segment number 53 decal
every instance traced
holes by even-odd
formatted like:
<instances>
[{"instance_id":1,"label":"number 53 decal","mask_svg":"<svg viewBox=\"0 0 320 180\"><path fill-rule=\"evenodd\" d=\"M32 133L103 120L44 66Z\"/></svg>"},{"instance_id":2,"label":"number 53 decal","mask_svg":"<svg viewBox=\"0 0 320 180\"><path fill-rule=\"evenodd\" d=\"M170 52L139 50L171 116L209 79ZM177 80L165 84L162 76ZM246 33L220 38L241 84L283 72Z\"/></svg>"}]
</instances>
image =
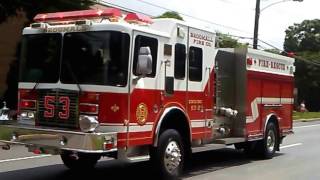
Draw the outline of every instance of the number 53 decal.
<instances>
[{"instance_id":1,"label":"number 53 decal","mask_svg":"<svg viewBox=\"0 0 320 180\"><path fill-rule=\"evenodd\" d=\"M44 105L45 109L44 113L44 117L49 118L53 118L55 114L55 109L56 97L54 96L45 96L44 99ZM62 104L61 112L58 113L59 118L62 119L68 119L69 117L69 111L70 101L69 97L65 96L62 96L57 99L60 104Z\"/></svg>"}]
</instances>

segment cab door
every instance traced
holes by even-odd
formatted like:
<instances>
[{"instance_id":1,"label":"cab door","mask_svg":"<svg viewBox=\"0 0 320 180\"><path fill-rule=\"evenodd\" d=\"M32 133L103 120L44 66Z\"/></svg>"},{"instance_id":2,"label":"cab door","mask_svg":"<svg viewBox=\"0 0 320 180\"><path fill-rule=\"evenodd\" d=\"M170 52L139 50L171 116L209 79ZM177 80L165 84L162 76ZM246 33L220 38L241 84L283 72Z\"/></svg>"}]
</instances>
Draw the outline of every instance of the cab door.
<instances>
[{"instance_id":1,"label":"cab door","mask_svg":"<svg viewBox=\"0 0 320 180\"><path fill-rule=\"evenodd\" d=\"M173 68L174 74L173 72L174 80L174 98L176 102L183 106L183 109L187 109L188 104L187 97L187 83L188 79L187 72L187 60L188 42L188 38L186 35L188 31L188 27L180 25L177 28L177 33L178 35L175 43L173 43L173 62L174 66Z\"/></svg>"},{"instance_id":2,"label":"cab door","mask_svg":"<svg viewBox=\"0 0 320 180\"><path fill-rule=\"evenodd\" d=\"M188 66L187 64L188 74L187 88L188 94L187 98L188 100L188 113L190 117L191 121L192 130L193 138L203 138L205 139L212 138L212 130L211 125L213 122L213 109L214 81L214 70L215 58L217 51L215 48L215 34L209 32L191 28L189 28L188 43Z\"/></svg>"},{"instance_id":3,"label":"cab door","mask_svg":"<svg viewBox=\"0 0 320 180\"><path fill-rule=\"evenodd\" d=\"M191 121L192 133L192 138L200 138L204 137L205 133L206 120L205 117L205 110L204 81L205 69L203 61L203 47L202 43L197 41L198 39L194 36L201 34L201 31L195 29L189 28L189 33L188 52L187 59L188 57L187 66L187 93L188 91L187 98L188 114Z\"/></svg>"},{"instance_id":4,"label":"cab door","mask_svg":"<svg viewBox=\"0 0 320 180\"><path fill-rule=\"evenodd\" d=\"M159 68L161 62L159 56L160 47L160 43L161 37L154 35L138 31L133 31L133 45L132 62L130 83L129 94L129 114L130 114L127 126L127 146L133 146L145 144L151 144L152 140L152 129L154 124L154 120L158 114L160 110L160 97L161 89L160 89L162 81L159 75ZM151 53L149 54L152 58L152 72L151 72L145 76L141 76L137 71L137 64L141 48L146 48L150 50L150 52L142 52L145 53Z\"/></svg>"}]
</instances>

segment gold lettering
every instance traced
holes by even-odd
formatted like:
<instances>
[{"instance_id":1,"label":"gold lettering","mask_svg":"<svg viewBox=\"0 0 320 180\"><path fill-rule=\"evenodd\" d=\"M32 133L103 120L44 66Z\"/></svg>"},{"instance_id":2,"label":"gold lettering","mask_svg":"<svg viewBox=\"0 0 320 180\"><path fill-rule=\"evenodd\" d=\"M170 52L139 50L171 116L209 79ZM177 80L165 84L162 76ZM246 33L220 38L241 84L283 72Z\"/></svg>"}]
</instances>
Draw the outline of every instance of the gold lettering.
<instances>
[{"instance_id":1,"label":"gold lettering","mask_svg":"<svg viewBox=\"0 0 320 180\"><path fill-rule=\"evenodd\" d=\"M46 29L46 32L49 33L53 33L68 32L83 32L88 30L88 27L86 26L68 26L66 27L51 27Z\"/></svg>"}]
</instances>

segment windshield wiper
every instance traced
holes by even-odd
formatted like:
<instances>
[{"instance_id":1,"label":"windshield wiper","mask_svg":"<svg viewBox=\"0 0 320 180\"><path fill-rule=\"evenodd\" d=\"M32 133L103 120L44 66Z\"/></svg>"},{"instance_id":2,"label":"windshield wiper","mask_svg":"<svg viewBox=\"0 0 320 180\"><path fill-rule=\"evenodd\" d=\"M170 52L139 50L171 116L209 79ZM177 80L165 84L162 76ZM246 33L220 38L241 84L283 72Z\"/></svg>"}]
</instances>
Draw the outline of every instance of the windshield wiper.
<instances>
[{"instance_id":1,"label":"windshield wiper","mask_svg":"<svg viewBox=\"0 0 320 180\"><path fill-rule=\"evenodd\" d=\"M35 82L35 84L32 89L29 93L30 94L34 92L40 83L40 79L37 79Z\"/></svg>"},{"instance_id":2,"label":"windshield wiper","mask_svg":"<svg viewBox=\"0 0 320 180\"><path fill-rule=\"evenodd\" d=\"M67 61L65 62L68 69L70 73L73 80L77 86L79 90L79 94L83 93L82 92L82 88L81 88L77 78L74 73L69 62Z\"/></svg>"},{"instance_id":3,"label":"windshield wiper","mask_svg":"<svg viewBox=\"0 0 320 180\"><path fill-rule=\"evenodd\" d=\"M40 84L39 80L38 79L35 83L35 84L32 90L31 91L31 92L35 91L39 84Z\"/></svg>"}]
</instances>

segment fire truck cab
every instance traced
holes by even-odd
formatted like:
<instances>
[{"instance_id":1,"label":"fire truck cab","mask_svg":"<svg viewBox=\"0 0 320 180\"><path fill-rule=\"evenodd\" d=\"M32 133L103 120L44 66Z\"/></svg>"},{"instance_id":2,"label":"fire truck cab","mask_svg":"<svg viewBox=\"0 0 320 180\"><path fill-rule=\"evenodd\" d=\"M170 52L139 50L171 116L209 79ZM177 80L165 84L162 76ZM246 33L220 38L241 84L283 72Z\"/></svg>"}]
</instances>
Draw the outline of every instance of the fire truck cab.
<instances>
[{"instance_id":1,"label":"fire truck cab","mask_svg":"<svg viewBox=\"0 0 320 180\"><path fill-rule=\"evenodd\" d=\"M118 9L76 11L40 14L34 18L35 23L24 29L20 63L18 105L18 118L14 119L3 118L0 128L1 142L7 145L18 144L27 146L29 150L37 153L60 154L65 165L71 169L92 168L103 155L122 160L134 161L151 159L162 177L167 178L177 177L181 172L187 156L191 153L220 148L234 144L237 149L244 149L250 153L255 153L267 158L272 157L284 137L292 132L293 85L294 59L249 48L231 49L220 49L216 47L216 36L214 32L192 26L182 21L171 19L154 19L138 14L130 13L125 16Z\"/></svg>"}]
</instances>

